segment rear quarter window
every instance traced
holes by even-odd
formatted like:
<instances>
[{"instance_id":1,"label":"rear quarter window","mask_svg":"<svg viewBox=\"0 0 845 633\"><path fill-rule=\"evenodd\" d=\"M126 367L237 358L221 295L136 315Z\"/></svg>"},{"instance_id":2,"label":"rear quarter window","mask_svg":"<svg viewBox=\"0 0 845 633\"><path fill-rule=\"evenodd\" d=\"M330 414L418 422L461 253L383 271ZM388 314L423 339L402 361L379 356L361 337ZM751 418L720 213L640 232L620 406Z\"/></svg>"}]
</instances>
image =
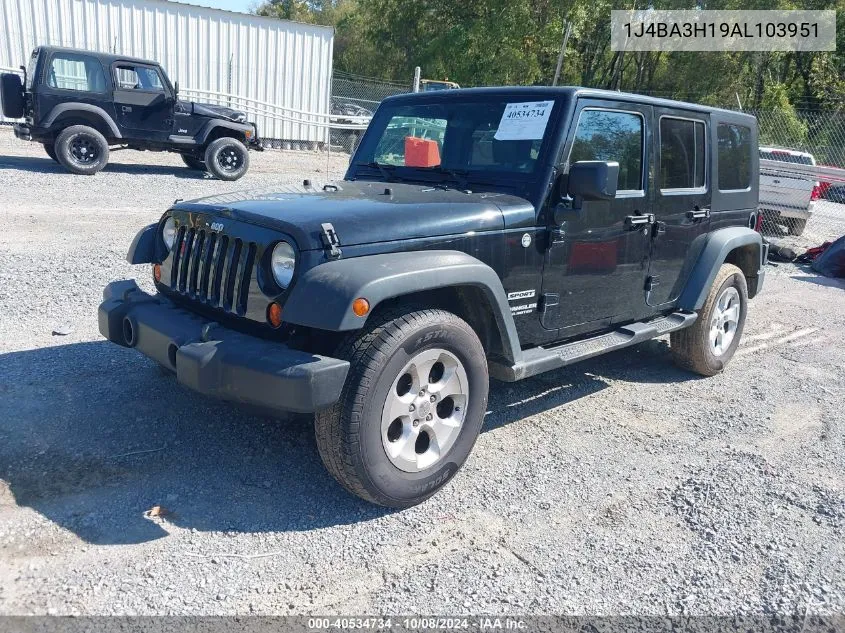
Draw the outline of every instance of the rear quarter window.
<instances>
[{"instance_id":1,"label":"rear quarter window","mask_svg":"<svg viewBox=\"0 0 845 633\"><path fill-rule=\"evenodd\" d=\"M47 69L46 83L48 87L57 89L90 92L104 92L106 88L105 76L100 62L95 57L73 53L57 53L52 56Z\"/></svg>"},{"instance_id":2,"label":"rear quarter window","mask_svg":"<svg viewBox=\"0 0 845 633\"><path fill-rule=\"evenodd\" d=\"M39 49L35 49L31 54L27 68L26 81L26 90L30 91L34 85L37 66L39 55Z\"/></svg>"},{"instance_id":3,"label":"rear quarter window","mask_svg":"<svg viewBox=\"0 0 845 633\"><path fill-rule=\"evenodd\" d=\"M717 128L718 152L718 187L720 191L730 191L745 190L751 187L752 141L752 133L751 128L741 125L732 123L720 123Z\"/></svg>"}]
</instances>

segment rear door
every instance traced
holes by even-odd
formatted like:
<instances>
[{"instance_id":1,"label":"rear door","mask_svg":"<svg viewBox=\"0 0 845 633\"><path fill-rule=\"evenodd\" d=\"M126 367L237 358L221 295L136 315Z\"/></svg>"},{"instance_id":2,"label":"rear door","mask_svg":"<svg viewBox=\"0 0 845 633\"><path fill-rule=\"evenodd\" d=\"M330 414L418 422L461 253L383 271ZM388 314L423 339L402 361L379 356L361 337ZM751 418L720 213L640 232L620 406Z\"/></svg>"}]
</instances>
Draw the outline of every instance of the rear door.
<instances>
[{"instance_id":1,"label":"rear door","mask_svg":"<svg viewBox=\"0 0 845 633\"><path fill-rule=\"evenodd\" d=\"M118 118L119 125L126 130L125 136L133 136L163 141L170 136L173 125L173 110L174 100L168 89L159 69L154 66L137 63L119 61L112 65L114 88L114 103Z\"/></svg>"},{"instance_id":2,"label":"rear door","mask_svg":"<svg viewBox=\"0 0 845 633\"><path fill-rule=\"evenodd\" d=\"M657 141L656 180L654 209L655 219L651 234L652 240L649 270L645 285L647 304L653 307L672 302L679 296L693 265L702 250L710 224L711 205L709 127L709 113L665 108L655 108Z\"/></svg>"}]
</instances>

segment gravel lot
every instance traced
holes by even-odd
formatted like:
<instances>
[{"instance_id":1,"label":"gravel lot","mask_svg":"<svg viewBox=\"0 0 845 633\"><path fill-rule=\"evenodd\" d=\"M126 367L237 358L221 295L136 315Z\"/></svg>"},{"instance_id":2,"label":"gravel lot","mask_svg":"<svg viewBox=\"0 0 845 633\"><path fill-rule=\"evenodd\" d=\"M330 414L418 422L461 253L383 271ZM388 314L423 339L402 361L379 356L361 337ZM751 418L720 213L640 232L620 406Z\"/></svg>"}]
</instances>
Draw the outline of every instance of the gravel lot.
<instances>
[{"instance_id":1,"label":"gravel lot","mask_svg":"<svg viewBox=\"0 0 845 633\"><path fill-rule=\"evenodd\" d=\"M5 614L494 613L640 614L841 613L845 610L845 343L844 285L791 265L772 266L763 295L751 303L743 346L725 374L702 380L672 367L664 339L512 385L493 384L485 429L466 467L445 490L423 505L400 513L376 508L345 494L323 470L307 420L278 421L253 416L185 390L137 353L104 342L97 331L96 308L106 282L136 276L147 285L148 267L132 268L122 259L136 230L155 220L172 200L327 176L325 156L276 152L254 155L252 172L238 184L208 180L182 167L178 157L124 152L105 172L91 178L68 175L34 147L0 137L0 553L0 612ZM342 173L343 157L332 168Z\"/></svg>"}]
</instances>

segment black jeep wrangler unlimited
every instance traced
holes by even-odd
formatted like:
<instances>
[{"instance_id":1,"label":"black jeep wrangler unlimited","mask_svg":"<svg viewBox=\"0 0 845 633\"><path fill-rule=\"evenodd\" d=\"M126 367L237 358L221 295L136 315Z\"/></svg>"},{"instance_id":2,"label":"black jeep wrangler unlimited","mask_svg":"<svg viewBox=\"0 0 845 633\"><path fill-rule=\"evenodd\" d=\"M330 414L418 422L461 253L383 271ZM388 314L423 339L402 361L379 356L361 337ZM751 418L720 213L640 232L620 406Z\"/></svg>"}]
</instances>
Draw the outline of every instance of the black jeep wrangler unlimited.
<instances>
[{"instance_id":1,"label":"black jeep wrangler unlimited","mask_svg":"<svg viewBox=\"0 0 845 633\"><path fill-rule=\"evenodd\" d=\"M262 150L255 125L247 122L245 114L225 107L178 100L178 85L174 87L161 66L154 62L101 53L44 46L34 49L23 79L14 73L0 74L0 89L4 117L24 118L25 122L14 126L16 137L42 143L48 155L74 174L94 175L108 163L110 148L178 152L189 168L207 171L222 180L236 180L246 173L249 163L248 148Z\"/></svg>"},{"instance_id":2,"label":"black jeep wrangler unlimited","mask_svg":"<svg viewBox=\"0 0 845 633\"><path fill-rule=\"evenodd\" d=\"M423 501L453 477L471 451L484 421L490 379L514 381L666 334L680 366L704 375L720 373L735 352L744 328L748 300L762 289L767 249L754 229L758 190L757 124L753 116L678 102L580 88L488 88L422 93L388 98L379 106L342 182L317 189L307 181L298 189L237 194L177 204L137 235L128 253L129 263L150 265L158 294L145 294L130 280L107 285L99 312L99 331L114 343L135 348L174 372L178 381L202 393L270 410L314 413L318 449L328 470L351 492L375 503L402 508Z\"/></svg>"}]
</instances>

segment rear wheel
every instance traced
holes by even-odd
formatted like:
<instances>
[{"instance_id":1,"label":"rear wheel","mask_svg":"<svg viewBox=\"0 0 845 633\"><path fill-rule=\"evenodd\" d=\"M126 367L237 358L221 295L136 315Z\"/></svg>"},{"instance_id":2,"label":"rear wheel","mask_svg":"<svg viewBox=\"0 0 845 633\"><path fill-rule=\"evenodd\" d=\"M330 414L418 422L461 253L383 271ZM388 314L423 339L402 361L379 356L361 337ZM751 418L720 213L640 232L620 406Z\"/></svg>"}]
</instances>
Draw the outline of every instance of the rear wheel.
<instances>
[{"instance_id":1,"label":"rear wheel","mask_svg":"<svg viewBox=\"0 0 845 633\"><path fill-rule=\"evenodd\" d=\"M203 171L207 170L205 162L195 157L184 154L181 155L183 161L187 167L194 170Z\"/></svg>"},{"instance_id":2,"label":"rear wheel","mask_svg":"<svg viewBox=\"0 0 845 633\"><path fill-rule=\"evenodd\" d=\"M385 314L364 332L346 339L335 354L350 361L350 370L339 402L331 408L318 413L315 418L316 439L320 455L329 472L350 492L370 502L392 507L408 507L424 501L447 483L466 460L479 434L486 408L489 384L485 352L477 336L468 324L453 314L440 310L425 309L416 311L402 310Z\"/></svg>"},{"instance_id":3,"label":"rear wheel","mask_svg":"<svg viewBox=\"0 0 845 633\"><path fill-rule=\"evenodd\" d=\"M807 219L790 218L787 221L788 228L791 235L798 236L802 235L806 227Z\"/></svg>"},{"instance_id":4,"label":"rear wheel","mask_svg":"<svg viewBox=\"0 0 845 633\"><path fill-rule=\"evenodd\" d=\"M44 146L45 151L50 158L55 162L59 162L56 152L54 144L45 143Z\"/></svg>"},{"instance_id":5,"label":"rear wheel","mask_svg":"<svg viewBox=\"0 0 845 633\"><path fill-rule=\"evenodd\" d=\"M107 140L100 132L93 128L81 124L64 129L56 138L55 151L59 163L73 173L81 175L91 175L95 174L104 168L108 162L109 156L109 148Z\"/></svg>"},{"instance_id":6,"label":"rear wheel","mask_svg":"<svg viewBox=\"0 0 845 633\"><path fill-rule=\"evenodd\" d=\"M677 364L686 369L707 376L711 376L720 373L733 356L739 344L744 327L747 308L747 284L744 274L737 266L723 263L713 283L709 294L693 325L670 334L670 345L673 356Z\"/></svg>"},{"instance_id":7,"label":"rear wheel","mask_svg":"<svg viewBox=\"0 0 845 633\"><path fill-rule=\"evenodd\" d=\"M229 137L222 137L210 143L205 152L205 163L207 170L220 180L231 181L239 179L247 172L249 165L249 155L246 146L237 139Z\"/></svg>"}]
</instances>

